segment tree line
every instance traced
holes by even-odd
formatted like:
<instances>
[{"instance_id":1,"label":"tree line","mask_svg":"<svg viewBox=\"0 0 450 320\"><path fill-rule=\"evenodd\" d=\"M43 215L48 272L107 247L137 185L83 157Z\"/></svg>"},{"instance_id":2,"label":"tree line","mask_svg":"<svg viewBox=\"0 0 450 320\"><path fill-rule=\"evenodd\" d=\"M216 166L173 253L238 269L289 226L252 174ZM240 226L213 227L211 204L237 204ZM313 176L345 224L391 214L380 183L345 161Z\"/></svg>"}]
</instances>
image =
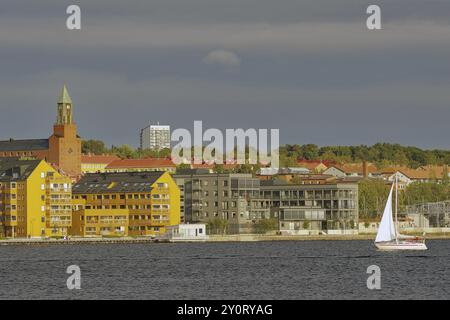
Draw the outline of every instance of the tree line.
<instances>
[{"instance_id":1,"label":"tree line","mask_svg":"<svg viewBox=\"0 0 450 320\"><path fill-rule=\"evenodd\" d=\"M280 160L280 165L283 167L295 166L298 159L335 161L337 163L357 162L368 161L374 163L380 167L391 165L401 165L413 168L428 165L450 165L450 151L436 149L430 150L426 150L411 146L403 146L398 144L378 143L371 146L362 145L356 146L326 146L320 147L314 144L308 144L302 145L294 144L292 145L288 144L281 146L279 150ZM113 146L108 148L103 141L97 140L86 140L82 142L82 153L104 154L107 153L116 155L122 158L131 158L135 159L149 157L170 157L171 152L170 149L156 150L144 150L127 145Z\"/></svg>"},{"instance_id":2,"label":"tree line","mask_svg":"<svg viewBox=\"0 0 450 320\"><path fill-rule=\"evenodd\" d=\"M450 184L448 178L444 178L442 182L438 183L435 181L425 182L421 183L417 182L412 183L398 193L399 197L399 212L403 212L406 208L407 205L412 205L429 202L436 202L450 200ZM390 188L383 180L373 179L365 179L360 182L358 187L359 197L358 201L359 205L359 213L360 219L369 219L380 218L383 212Z\"/></svg>"},{"instance_id":3,"label":"tree line","mask_svg":"<svg viewBox=\"0 0 450 320\"><path fill-rule=\"evenodd\" d=\"M391 165L401 165L413 168L428 165L450 165L450 151L436 149L430 150L426 150L411 146L403 146L399 144L382 143L378 143L371 146L364 145L354 146L326 146L320 147L314 144L310 144L300 145L296 144L292 145L285 145L280 147L280 163L284 166L289 166L294 164L298 159L315 160L323 160L334 161L338 163L359 162L366 161L374 163L379 167Z\"/></svg>"}]
</instances>

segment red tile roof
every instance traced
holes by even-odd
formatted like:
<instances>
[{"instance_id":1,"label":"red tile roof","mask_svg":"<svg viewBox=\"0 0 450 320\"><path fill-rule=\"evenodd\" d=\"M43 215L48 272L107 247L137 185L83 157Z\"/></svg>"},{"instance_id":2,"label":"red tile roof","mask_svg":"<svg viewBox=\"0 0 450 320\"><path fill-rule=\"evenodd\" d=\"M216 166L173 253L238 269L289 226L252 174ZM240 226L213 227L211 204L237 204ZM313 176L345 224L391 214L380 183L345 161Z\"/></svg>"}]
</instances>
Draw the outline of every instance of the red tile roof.
<instances>
[{"instance_id":1,"label":"red tile roof","mask_svg":"<svg viewBox=\"0 0 450 320\"><path fill-rule=\"evenodd\" d=\"M363 174L364 168L364 163L348 163L344 164L335 166L337 168L348 174L353 174L351 173L358 174ZM378 171L377 166L372 163L367 163L368 174L369 173L377 173Z\"/></svg>"},{"instance_id":2,"label":"red tile roof","mask_svg":"<svg viewBox=\"0 0 450 320\"><path fill-rule=\"evenodd\" d=\"M107 169L133 168L159 168L168 167L175 168L176 166L171 159L167 158L147 158L143 159L122 159L116 160L108 164Z\"/></svg>"},{"instance_id":3,"label":"red tile roof","mask_svg":"<svg viewBox=\"0 0 450 320\"><path fill-rule=\"evenodd\" d=\"M444 175L445 170L445 166L433 166L423 166L416 169L412 169L407 167L401 166L395 166L383 169L382 172L384 174L393 174L398 171L406 175L411 179L416 180L425 180L433 178L442 179Z\"/></svg>"}]
</instances>

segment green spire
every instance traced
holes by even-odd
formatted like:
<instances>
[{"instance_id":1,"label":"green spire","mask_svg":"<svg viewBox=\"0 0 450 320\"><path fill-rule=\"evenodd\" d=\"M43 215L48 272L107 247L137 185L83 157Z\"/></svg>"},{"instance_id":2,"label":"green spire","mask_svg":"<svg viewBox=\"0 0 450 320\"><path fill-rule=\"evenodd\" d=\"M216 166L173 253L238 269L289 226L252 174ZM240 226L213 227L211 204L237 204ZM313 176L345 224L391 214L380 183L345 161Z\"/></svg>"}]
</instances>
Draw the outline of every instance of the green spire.
<instances>
[{"instance_id":1,"label":"green spire","mask_svg":"<svg viewBox=\"0 0 450 320\"><path fill-rule=\"evenodd\" d=\"M63 104L72 104L72 101L67 89L66 85L64 84L59 98L58 103Z\"/></svg>"}]
</instances>

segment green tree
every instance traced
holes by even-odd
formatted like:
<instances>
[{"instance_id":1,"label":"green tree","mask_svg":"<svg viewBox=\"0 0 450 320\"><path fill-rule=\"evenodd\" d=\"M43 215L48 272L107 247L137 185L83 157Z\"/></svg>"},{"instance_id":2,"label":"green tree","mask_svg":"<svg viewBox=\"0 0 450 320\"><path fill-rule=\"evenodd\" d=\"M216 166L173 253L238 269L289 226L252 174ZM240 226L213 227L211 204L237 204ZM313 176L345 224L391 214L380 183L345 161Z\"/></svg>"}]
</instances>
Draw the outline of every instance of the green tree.
<instances>
[{"instance_id":1,"label":"green tree","mask_svg":"<svg viewBox=\"0 0 450 320\"><path fill-rule=\"evenodd\" d=\"M138 158L138 154L137 151L130 146L125 144L117 147L116 146L112 146L112 153L116 155L121 158L125 159L125 158L129 159L133 159Z\"/></svg>"},{"instance_id":2,"label":"green tree","mask_svg":"<svg viewBox=\"0 0 450 320\"><path fill-rule=\"evenodd\" d=\"M108 152L107 148L105 146L104 142L99 140L83 140L82 143L81 147L82 153L86 154L90 153L98 155L100 155Z\"/></svg>"},{"instance_id":3,"label":"green tree","mask_svg":"<svg viewBox=\"0 0 450 320\"><path fill-rule=\"evenodd\" d=\"M359 208L359 213L362 218L372 218L377 217L381 214L386 202L389 191L389 186L384 183L384 181L376 179L365 179L360 182L358 188L359 200L358 198Z\"/></svg>"},{"instance_id":4,"label":"green tree","mask_svg":"<svg viewBox=\"0 0 450 320\"><path fill-rule=\"evenodd\" d=\"M228 220L222 218L216 217L215 218L209 219L207 223L208 232L211 234L222 234L222 235L226 234L228 225L229 224Z\"/></svg>"},{"instance_id":5,"label":"green tree","mask_svg":"<svg viewBox=\"0 0 450 320\"><path fill-rule=\"evenodd\" d=\"M190 169L190 165L188 164L181 163L183 164L179 164L177 167L177 171L178 170Z\"/></svg>"},{"instance_id":6,"label":"green tree","mask_svg":"<svg viewBox=\"0 0 450 320\"><path fill-rule=\"evenodd\" d=\"M256 222L253 226L254 233L261 234L265 234L268 232L278 230L278 220L275 218L271 218L269 219L261 219Z\"/></svg>"},{"instance_id":7,"label":"green tree","mask_svg":"<svg viewBox=\"0 0 450 320\"><path fill-rule=\"evenodd\" d=\"M319 156L319 149L317 145L313 144L306 144L301 147L302 157L308 160L313 160L318 158Z\"/></svg>"},{"instance_id":8,"label":"green tree","mask_svg":"<svg viewBox=\"0 0 450 320\"><path fill-rule=\"evenodd\" d=\"M450 198L450 188L448 184L435 183L431 182L425 183L413 183L408 186L405 191L404 200L405 204L410 205L427 202L435 202L449 200Z\"/></svg>"},{"instance_id":9,"label":"green tree","mask_svg":"<svg viewBox=\"0 0 450 320\"><path fill-rule=\"evenodd\" d=\"M304 220L303 224L302 228L303 226L303 230L304 228L305 230L310 228L310 221L308 220Z\"/></svg>"}]
</instances>

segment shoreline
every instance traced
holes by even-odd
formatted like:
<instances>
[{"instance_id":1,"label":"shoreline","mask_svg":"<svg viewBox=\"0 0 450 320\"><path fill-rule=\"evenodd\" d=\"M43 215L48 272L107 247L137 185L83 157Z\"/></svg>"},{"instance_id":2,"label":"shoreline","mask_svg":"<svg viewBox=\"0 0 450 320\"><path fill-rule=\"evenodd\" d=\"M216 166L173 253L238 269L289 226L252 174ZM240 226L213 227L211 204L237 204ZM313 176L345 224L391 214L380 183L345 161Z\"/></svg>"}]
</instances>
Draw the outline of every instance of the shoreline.
<instances>
[{"instance_id":1,"label":"shoreline","mask_svg":"<svg viewBox=\"0 0 450 320\"><path fill-rule=\"evenodd\" d=\"M375 234L343 235L266 235L242 234L240 235L210 235L208 239L202 240L196 240L192 239L180 240L173 242L167 240L147 238L148 237L136 238L125 237L123 238L73 238L69 240L57 239L6 239L0 240L0 246L35 245L72 245L95 244L133 244L156 243L212 243L235 242L261 242L284 241L365 241L374 240ZM428 234L426 240L450 240L450 234Z\"/></svg>"}]
</instances>

